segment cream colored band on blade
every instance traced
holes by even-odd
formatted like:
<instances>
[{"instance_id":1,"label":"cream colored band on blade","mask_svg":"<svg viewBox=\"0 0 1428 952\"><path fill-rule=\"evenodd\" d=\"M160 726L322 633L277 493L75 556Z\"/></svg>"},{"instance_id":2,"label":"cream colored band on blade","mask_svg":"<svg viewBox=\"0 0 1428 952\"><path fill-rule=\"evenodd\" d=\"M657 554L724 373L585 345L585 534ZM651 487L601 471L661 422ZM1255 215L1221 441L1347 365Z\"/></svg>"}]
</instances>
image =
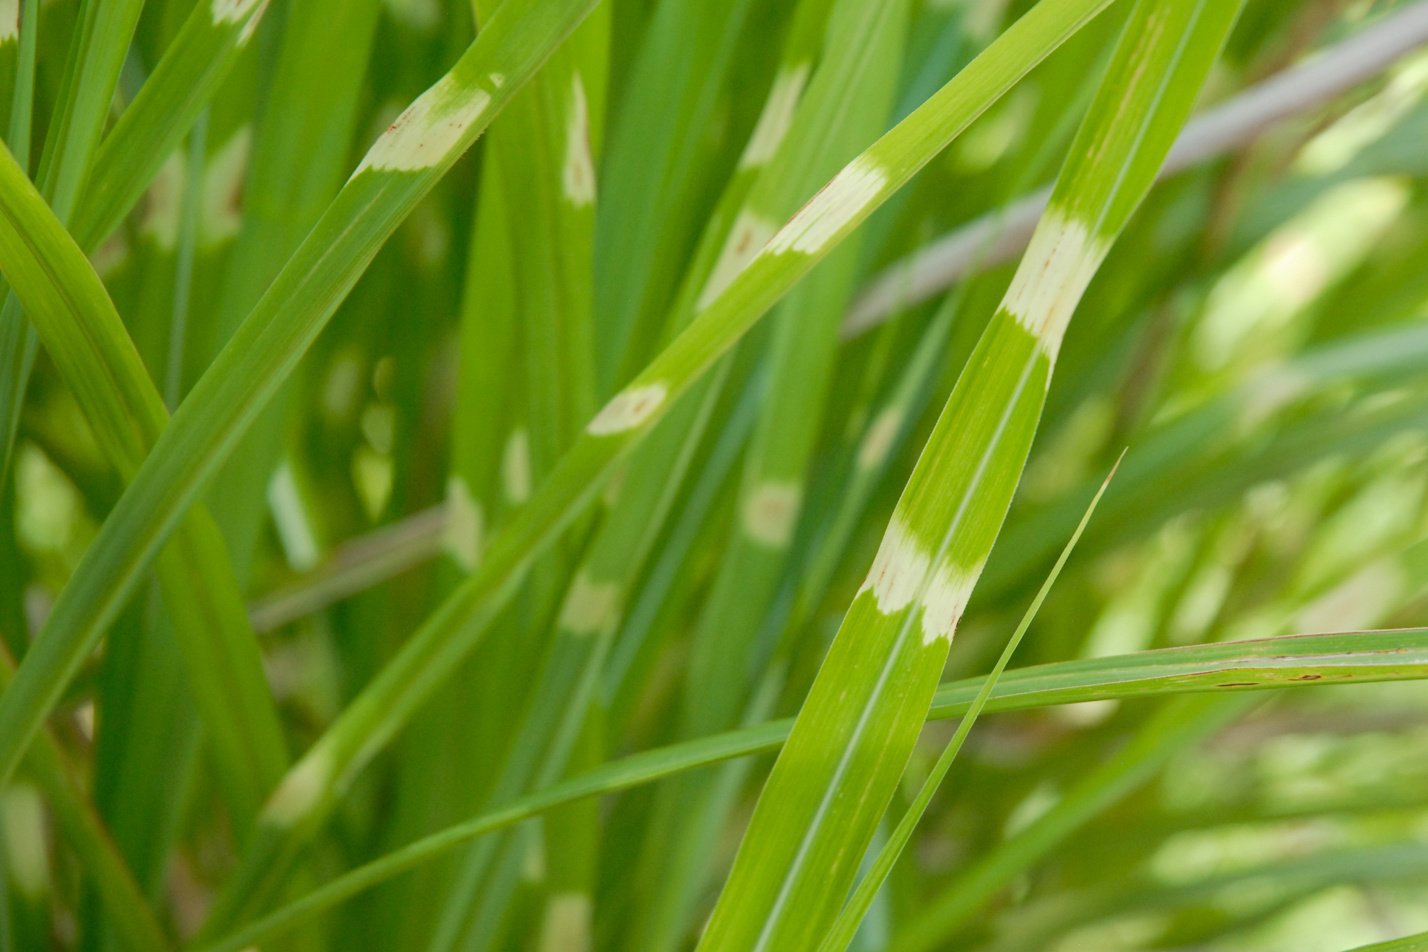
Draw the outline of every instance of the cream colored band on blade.
<instances>
[{"instance_id":1,"label":"cream colored band on blade","mask_svg":"<svg viewBox=\"0 0 1428 952\"><path fill-rule=\"evenodd\" d=\"M1073 312L1108 250L1105 242L1093 237L1080 222L1061 214L1053 208L1045 213L1033 236L1003 301L1002 307L1040 341L1045 352L1053 358L1057 352Z\"/></svg>"},{"instance_id":2,"label":"cream colored band on blade","mask_svg":"<svg viewBox=\"0 0 1428 952\"><path fill-rule=\"evenodd\" d=\"M847 165L772 238L764 250L768 253L796 252L809 255L816 254L867 206L875 200L887 184L888 178L884 170L860 156Z\"/></svg>"},{"instance_id":3,"label":"cream colored band on blade","mask_svg":"<svg viewBox=\"0 0 1428 952\"><path fill-rule=\"evenodd\" d=\"M395 171L414 171L436 166L457 148L464 132L485 110L490 103L490 95L481 88L458 88L449 76L444 76L403 111L372 146L354 173L354 177L366 170Z\"/></svg>"}]
</instances>

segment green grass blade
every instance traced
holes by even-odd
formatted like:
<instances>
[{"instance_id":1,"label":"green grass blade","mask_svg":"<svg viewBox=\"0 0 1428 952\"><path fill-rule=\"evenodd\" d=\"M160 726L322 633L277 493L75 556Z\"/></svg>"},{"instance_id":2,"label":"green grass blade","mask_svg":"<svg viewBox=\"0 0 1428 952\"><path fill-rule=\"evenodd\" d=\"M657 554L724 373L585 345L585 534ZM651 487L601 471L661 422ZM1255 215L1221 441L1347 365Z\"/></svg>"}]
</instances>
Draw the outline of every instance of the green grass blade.
<instances>
[{"instance_id":1,"label":"green grass blade","mask_svg":"<svg viewBox=\"0 0 1428 952\"><path fill-rule=\"evenodd\" d=\"M893 946L901 952L942 948L948 934L967 922L998 890L1090 819L1150 780L1171 758L1200 743L1244 713L1250 705L1249 698L1226 699L1209 696L1176 699L1158 711L1123 749L1076 782L1049 812L961 873L954 887L939 894L895 936Z\"/></svg>"},{"instance_id":2,"label":"green grass blade","mask_svg":"<svg viewBox=\"0 0 1428 952\"><path fill-rule=\"evenodd\" d=\"M8 32L0 41L0 52L14 55L14 73L6 78L10 94L10 113L4 143L17 157L22 169L28 173L30 166L39 18L38 3L16 4L13 33ZM18 430L29 374L28 344L25 339L28 329L22 320L9 318L0 313L0 366L5 372L0 374L0 455L0 483L8 478L14 439ZM0 293L9 298L8 290L0 281Z\"/></svg>"},{"instance_id":3,"label":"green grass blade","mask_svg":"<svg viewBox=\"0 0 1428 952\"><path fill-rule=\"evenodd\" d=\"M955 388L904 492L863 589L854 600L762 794L700 949L744 949L808 945L829 928L906 763L946 659L951 637L1007 512L1039 420L1055 357L1072 312L1107 251L1149 187L1238 13L1237 2L1141 3L1133 9L1119 47L1064 166L1050 205L1010 288Z\"/></svg>"},{"instance_id":4,"label":"green grass blade","mask_svg":"<svg viewBox=\"0 0 1428 952\"><path fill-rule=\"evenodd\" d=\"M468 282L469 304L462 330L476 378L484 387L465 390L475 399L460 406L455 423L472 449L485 445L488 462L463 456L449 483L474 522L522 503L576 436L595 408L595 331L592 294L595 219L602 186L596 175L602 145L608 66L609 20L603 6L587 19L498 120L487 137L483 171L502 191L490 207L478 201L478 217L490 208L504 230L491 248L491 222L480 221ZM490 947L510 912L521 857L529 843L507 842L505 869L492 876L483 848L467 856L441 903L431 949L458 948L471 952ZM479 688L495 718L505 709L529 710L536 720L549 710L530 686L510 677L527 656L536 685L542 683L541 642L510 645L510 664L478 665ZM524 726L517 729L510 756L521 761L517 770L508 764L496 770L488 802L501 802L512 794L512 773L523 777L536 761L546 738ZM542 565L523 599L543 605L555 600L570 571L562 552ZM507 372L511 344L519 356L520 406L504 413L493 412L488 395L508 388L492 378ZM480 766L507 758L505 749L478 744L453 749L446 723L435 723L433 744L445 741L448 754ZM506 0L499 5L478 3L478 20L491 11L524 4ZM562 667L554 650L543 665ZM470 809L464 799L450 817ZM544 623L550 613L527 615ZM507 216L506 209L524 209L519 216ZM565 701L572 709L581 703L573 696Z\"/></svg>"},{"instance_id":5,"label":"green grass blade","mask_svg":"<svg viewBox=\"0 0 1428 952\"><path fill-rule=\"evenodd\" d=\"M210 360L226 343L335 196L348 172L362 99L363 78L369 66L381 5L379 0L312 0L288 6L273 67L273 86L287 92L256 117L251 165L244 184L242 226L223 268L213 318L194 330L208 333L194 348ZM247 582L267 511L266 489L284 451L285 394L280 391L215 477L205 497L223 504L210 506L227 542L240 582Z\"/></svg>"},{"instance_id":6,"label":"green grass blade","mask_svg":"<svg viewBox=\"0 0 1428 952\"><path fill-rule=\"evenodd\" d=\"M1247 145L1265 134L1266 128L1292 120L1380 75L1428 43L1428 6L1416 2L1392 13L1304 63L1278 73L1190 120L1159 173L1163 179ZM1009 260L1026 246L1051 192L1045 188L932 241L876 274L861 291L844 322L844 337L856 337L891 317L896 311L942 291L973 272Z\"/></svg>"},{"instance_id":7,"label":"green grass blade","mask_svg":"<svg viewBox=\"0 0 1428 952\"><path fill-rule=\"evenodd\" d=\"M484 128L492 116L591 6L594 0L560 0L530 17L514 20L497 17L448 76L431 89L377 144L234 338L176 413L53 610L43 636L49 659L45 666L22 664L13 687L0 702L0 778L8 774L73 671L98 638L199 489L293 367L390 232Z\"/></svg>"},{"instance_id":8,"label":"green grass blade","mask_svg":"<svg viewBox=\"0 0 1428 952\"><path fill-rule=\"evenodd\" d=\"M413 712L469 652L502 599L510 593L528 563L570 521L617 464L676 399L820 259L1018 79L1103 8L1109 0L1047 0L1017 23L961 74L851 164L780 231L750 264L637 379L605 406L535 496L491 542L483 561L463 586L447 600L294 769L270 803L258 844L245 862L246 871L234 887L235 898L221 908L224 916L283 873L283 863L324 819L344 784L388 743ZM232 375L226 373L212 385L214 394L225 393ZM201 380L189 403L209 403ZM155 468L153 490L172 481ZM864 174L869 167L881 169L872 180ZM490 37L499 16L481 37Z\"/></svg>"},{"instance_id":9,"label":"green grass blade","mask_svg":"<svg viewBox=\"0 0 1428 952\"><path fill-rule=\"evenodd\" d=\"M99 279L7 151L0 153L0 263L89 421L93 432L123 477L132 478L167 421L164 406ZM193 512L158 562L160 578L217 757L239 824L248 823L267 792L282 774L287 760L281 728L269 694L256 644L221 541L211 520L202 510ZM41 640L26 657L23 669L49 672L28 684L44 689L23 702L36 710L50 707L84 655L53 650L62 646ZM6 703L20 705L26 693L20 678L5 695Z\"/></svg>"},{"instance_id":10,"label":"green grass blade","mask_svg":"<svg viewBox=\"0 0 1428 952\"><path fill-rule=\"evenodd\" d=\"M1428 932L1423 932L1394 939L1358 947L1348 952L1423 952L1428 949Z\"/></svg>"},{"instance_id":11,"label":"green grass blade","mask_svg":"<svg viewBox=\"0 0 1428 952\"><path fill-rule=\"evenodd\" d=\"M947 773L1010 660L1070 556L1115 474L1114 466L1091 500L1081 520L982 685L910 806L878 853L831 928L820 943L820 952L841 952L849 947L879 892Z\"/></svg>"},{"instance_id":12,"label":"green grass blade","mask_svg":"<svg viewBox=\"0 0 1428 952\"><path fill-rule=\"evenodd\" d=\"M1072 784L1056 804L962 870L936 895L930 897L896 935L895 947L904 952L941 948L960 929L967 926L993 897L1085 825L1149 781L1175 757L1250 709L1254 698L1221 698L1201 696L1173 698L1138 728L1117 753ZM1219 676L1216 686L1233 692L1264 681L1254 678L1241 679ZM1421 543L1400 555L1400 560L1409 565L1421 557ZM1362 610L1370 616L1385 613L1392 605L1364 605ZM1311 683L1322 679L1316 671L1290 676ZM1230 645L1204 646L1211 654L1223 651ZM1412 589L1401 597L1406 601L1413 595Z\"/></svg>"},{"instance_id":13,"label":"green grass blade","mask_svg":"<svg viewBox=\"0 0 1428 952\"><path fill-rule=\"evenodd\" d=\"M1154 650L1125 656L1056 663L1010 671L997 680L985 704L988 712L1031 710L1050 705L1171 695L1202 694L1206 705L1237 692L1321 687L1326 685L1428 679L1428 628L1385 631L1315 634ZM371 887L478 837L513 825L578 798L608 794L732 759L776 750L788 739L793 721L781 720L628 756L514 801L502 808L416 842L350 872L258 920L199 946L203 952L238 950L264 940ZM949 684L939 690L929 713L931 720L965 716L987 681L980 676ZM1142 758L1128 753L1124 762L1133 766Z\"/></svg>"},{"instance_id":14,"label":"green grass blade","mask_svg":"<svg viewBox=\"0 0 1428 952\"><path fill-rule=\"evenodd\" d=\"M184 390L184 364L188 341L198 235L201 219L204 176L202 171L207 149L207 120L202 115L193 127L187 148L185 168L191 170L186 179L178 214L177 245L173 299L169 323L168 344L164 356L162 396L166 407L171 411L181 401Z\"/></svg>"},{"instance_id":15,"label":"green grass blade","mask_svg":"<svg viewBox=\"0 0 1428 952\"><path fill-rule=\"evenodd\" d=\"M1411 892L1428 882L1427 732L1428 609L1428 150L1428 0L884 0L0 0L0 247L0 436L14 448L0 480L0 641L17 661L0 683L0 947L384 948L484 952L707 947L884 950L1352 945L1423 928ZM1017 624L1076 532L1079 539L1029 629ZM1078 531L1121 446L1135 447ZM1235 23L1214 57L1204 35Z\"/></svg>"},{"instance_id":16,"label":"green grass blade","mask_svg":"<svg viewBox=\"0 0 1428 952\"><path fill-rule=\"evenodd\" d=\"M446 542L451 559L463 573L471 571L480 560L487 535L507 510L501 485L501 453L515 425L519 408L506 403L492 407L487 394L508 392L517 385L513 377L516 361L516 301L509 218L505 204L506 189L501 182L499 158L493 155L485 157L477 201L479 212L472 235L461 304L460 367L449 479L445 494L452 518Z\"/></svg>"},{"instance_id":17,"label":"green grass blade","mask_svg":"<svg viewBox=\"0 0 1428 952\"><path fill-rule=\"evenodd\" d=\"M771 316L759 416L744 459L736 510L740 515L723 554L690 644L676 736L696 736L736 726L756 686L746 675L756 664L758 636L790 552L801 505L805 470L812 455L835 358L837 316L843 312L863 243L857 234L849 238L781 303ZM790 199L846 161L888 123L910 11L903 4L834 3L828 12L824 45L787 132L787 139L741 206L737 221L744 223L783 218ZM708 891L707 861L736 785L730 776L675 784L658 792L641 861L645 891L628 942L653 951L679 947L697 918L696 902ZM786 77L806 75L799 52L786 51L766 111L775 107Z\"/></svg>"},{"instance_id":18,"label":"green grass blade","mask_svg":"<svg viewBox=\"0 0 1428 952\"><path fill-rule=\"evenodd\" d=\"M142 0L85 0L81 7L63 87L60 93L60 109L48 132L38 175L41 190L62 220L68 220L77 208L108 114L122 64L142 8Z\"/></svg>"},{"instance_id":19,"label":"green grass blade","mask_svg":"<svg viewBox=\"0 0 1428 952\"><path fill-rule=\"evenodd\" d=\"M598 339L599 391L603 395L646 361L683 274L683 255L666 251L688 247L699 236L699 205L691 200L704 185L708 163L703 139L717 107L719 90L737 67L734 59L739 33L750 20L756 4L748 0L734 0L716 5L663 0L655 8L632 67L629 88L610 133L596 245L596 310L606 316Z\"/></svg>"},{"instance_id":20,"label":"green grass blade","mask_svg":"<svg viewBox=\"0 0 1428 952\"><path fill-rule=\"evenodd\" d=\"M55 358L71 369L79 401L95 413L90 422L99 438L111 441L119 466L129 473L137 469L148 446L165 424L162 402L143 370L138 355L100 281L7 149L0 153L0 176L3 181L4 265L11 284L26 305L37 312L36 321L50 333Z\"/></svg>"},{"instance_id":21,"label":"green grass blade","mask_svg":"<svg viewBox=\"0 0 1428 952\"><path fill-rule=\"evenodd\" d=\"M142 7L142 0L85 0L80 8L63 81L47 133L36 179L43 195L63 223L68 221L76 208L100 138L127 50ZM0 379L0 427L0 473L8 469L25 393L37 349L36 335L25 321L15 296L7 293L0 314ZM29 103L13 117L19 122L29 117ZM22 95L26 85L16 85L16 96Z\"/></svg>"},{"instance_id":22,"label":"green grass blade","mask_svg":"<svg viewBox=\"0 0 1428 952\"><path fill-rule=\"evenodd\" d=\"M202 745L202 719L191 691L182 653L178 652L171 617L165 612L158 586L150 585L120 617L107 635L104 653L97 661L93 704L104 715L94 725L92 799L145 895L159 896L166 872L166 859L181 837L181 821L201 769L208 767L210 754ZM85 934L106 932L102 907L80 924Z\"/></svg>"},{"instance_id":23,"label":"green grass blade","mask_svg":"<svg viewBox=\"0 0 1428 952\"><path fill-rule=\"evenodd\" d=\"M547 63L503 114L487 142L488 152L500 163L507 205L525 210L512 227L514 277L519 289L519 352L528 368L525 398L529 429L525 442L528 469L538 483L595 411L594 327L592 310L593 240L597 192L595 161L600 140L592 137L592 120L603 116L604 63L598 54L609 36L588 31L591 25L603 26L603 15L591 18ZM521 0L504 0L500 8L529 9L535 4Z\"/></svg>"},{"instance_id":24,"label":"green grass blade","mask_svg":"<svg viewBox=\"0 0 1428 952\"><path fill-rule=\"evenodd\" d=\"M1399 631L1289 636L1259 640L1159 649L1120 657L1055 663L1015 671L1003 678L989 710L1026 710L1049 703L1061 704L1092 700L1125 699L1177 693L1185 689L1216 692L1250 691L1324 681L1417 678L1424 670L1415 658L1422 635L1416 628ZM932 717L951 716L968 699L970 688L961 681L940 690L933 703ZM1337 651L1351 652L1354 660L1341 670L1332 659Z\"/></svg>"},{"instance_id":25,"label":"green grass blade","mask_svg":"<svg viewBox=\"0 0 1428 952\"><path fill-rule=\"evenodd\" d=\"M266 0L205 0L195 5L187 20L132 102L100 144L94 159L94 169L73 214L72 232L81 248L92 249L108 236L139 199L161 165L198 118L258 28L270 3Z\"/></svg>"},{"instance_id":26,"label":"green grass blade","mask_svg":"<svg viewBox=\"0 0 1428 952\"><path fill-rule=\"evenodd\" d=\"M57 825L92 882L115 935L125 947L136 951L165 949L173 947L132 873L91 804L72 779L61 748L47 729L27 753L23 768L44 793ZM9 686L15 665L4 649L0 649L0 691Z\"/></svg>"},{"instance_id":27,"label":"green grass blade","mask_svg":"<svg viewBox=\"0 0 1428 952\"><path fill-rule=\"evenodd\" d=\"M9 119L5 139L8 147L18 155L23 168L29 169L32 135L32 122L39 18L37 6L31 4L17 5L14 10L14 23L3 25L4 35L0 39L0 53L14 57L13 74L5 78L9 95Z\"/></svg>"}]
</instances>

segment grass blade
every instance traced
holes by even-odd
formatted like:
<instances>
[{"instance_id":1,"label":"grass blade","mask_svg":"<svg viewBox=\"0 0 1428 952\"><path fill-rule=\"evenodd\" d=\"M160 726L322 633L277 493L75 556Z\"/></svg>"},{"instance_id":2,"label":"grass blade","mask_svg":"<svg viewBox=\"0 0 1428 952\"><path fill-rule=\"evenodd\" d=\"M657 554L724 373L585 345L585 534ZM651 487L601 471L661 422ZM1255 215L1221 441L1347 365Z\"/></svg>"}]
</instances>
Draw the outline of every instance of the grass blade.
<instances>
[{"instance_id":1,"label":"grass blade","mask_svg":"<svg viewBox=\"0 0 1428 952\"><path fill-rule=\"evenodd\" d=\"M313 0L288 6L273 70L273 85L288 93L257 118L250 168L243 186L243 224L224 266L208 336L195 348L210 360L229 339L338 192L348 171L361 100L362 78L368 69L381 5L377 0ZM224 503L211 509L228 545L239 581L248 580L266 512L266 489L284 449L283 430L285 396L280 392L214 479L206 498Z\"/></svg>"},{"instance_id":2,"label":"grass blade","mask_svg":"<svg viewBox=\"0 0 1428 952\"><path fill-rule=\"evenodd\" d=\"M0 0L0 244L0 428L14 450L0 481L0 640L17 662L0 684L0 951L63 942L94 951L152 946L672 952L697 946L883 949L1343 944L1421 929L1408 889L1428 883L1422 693L1427 660L1428 528L1428 188L1428 0L994 0L617 0ZM1077 545L1029 627L1012 634L1073 533ZM849 337L849 313L881 323Z\"/></svg>"},{"instance_id":3,"label":"grass blade","mask_svg":"<svg viewBox=\"0 0 1428 952\"><path fill-rule=\"evenodd\" d=\"M1428 43L1428 5L1419 1L1393 13L1305 63L1275 75L1189 121L1159 174L1162 179L1248 144L1273 125L1301 115L1383 73ZM1009 259L1025 247L1051 195L1046 188L930 242L917 251L883 270L864 288L850 310L842 331L846 338L856 337L891 317L896 311L940 292L976 269L987 268Z\"/></svg>"},{"instance_id":4,"label":"grass blade","mask_svg":"<svg viewBox=\"0 0 1428 952\"><path fill-rule=\"evenodd\" d=\"M1206 705L1222 695L1246 691L1320 687L1331 684L1428 679L1428 628L1392 631L1315 634L1154 650L1133 655L1058 663L1011 671L996 681L986 703L987 712L1028 710L1056 704L1181 694L1208 694ZM200 952L232 952L262 941L369 888L476 838L513 825L578 798L612 793L731 759L777 750L789 737L793 721L781 720L625 757L414 843L352 871L252 923L199 946ZM987 681L975 677L940 688L928 716L933 720L964 716ZM1139 763L1139 757L1127 754L1126 764Z\"/></svg>"},{"instance_id":5,"label":"grass blade","mask_svg":"<svg viewBox=\"0 0 1428 952\"><path fill-rule=\"evenodd\" d=\"M510 594L530 560L569 523L614 467L678 397L820 259L1018 79L1103 8L1110 0L1044 0L937 94L850 164L770 241L763 251L640 376L604 407L534 497L492 541L478 569L435 613L290 773L269 803L259 836L215 921L221 923L282 875L302 841L311 836L330 810L340 790L380 751L474 645L503 598ZM155 528L139 515L158 500L119 513L140 525L111 530L120 538ZM223 359L206 375L216 396L239 384L226 373L216 376ZM270 354L254 354L257 366L269 366L290 349L286 338L278 339ZM175 481L157 467L158 449L151 458L153 490ZM187 403L209 404L202 380ZM237 337L229 352L247 355L250 341ZM166 464L181 475L180 462L194 466L190 454ZM476 42L478 50L502 19L499 15ZM186 438L199 444L213 439L191 433ZM218 406L236 406L232 400L219 400ZM6 710L0 701L0 727ZM6 748L0 743L0 768Z\"/></svg>"},{"instance_id":6,"label":"grass blade","mask_svg":"<svg viewBox=\"0 0 1428 952\"><path fill-rule=\"evenodd\" d=\"M599 393L607 393L649 358L649 342L660 340L659 329L682 277L682 256L660 254L662 248L687 246L698 237L698 206L689 200L706 173L701 141L717 106L720 87L731 77L738 34L750 20L756 4L748 0L731 0L716 6L664 0L657 6L631 69L630 93L619 120L611 127L601 214L597 223L596 272L602 276L595 290L597 314L610 315L597 342L600 370Z\"/></svg>"},{"instance_id":7,"label":"grass blade","mask_svg":"<svg viewBox=\"0 0 1428 952\"><path fill-rule=\"evenodd\" d=\"M483 186L491 206L478 201L477 214L493 209L496 222L478 221L463 331L463 347L475 378L458 410L455 425L465 430L466 445L486 454L486 460L463 455L451 474L448 490L475 523L525 501L595 410L596 334L592 300L594 233L601 188L596 171L602 151L608 68L609 20L603 7L590 16L537 75L491 130L486 146ZM485 842L466 857L442 900L430 949L457 948L477 952L495 941L509 912L527 842L507 842L501 869L492 874ZM529 711L537 720L547 709L538 699L541 692L510 673L525 670L541 685L540 645L515 644L497 656L506 663L477 665L474 674L494 720L511 709ZM488 802L501 802L538 760L546 738L524 725L517 729L509 763L495 771ZM479 766L507 759L507 749L486 739L461 745L439 715L429 731L442 754ZM539 568L522 599L539 604L553 603L568 577L568 554L558 551ZM492 412L487 395L508 388L512 348L517 355L519 404L505 413ZM500 4L477 3L478 20L518 2L505 0ZM430 803L425 781L416 781L417 803ZM543 664L563 669L555 648ZM460 816L470 807L464 799L446 817ZM452 702L457 709L467 706L458 688ZM548 623L549 611L533 614L538 623ZM580 705L578 696L565 700L572 710ZM524 209L520 216L507 216L506 209Z\"/></svg>"},{"instance_id":8,"label":"grass blade","mask_svg":"<svg viewBox=\"0 0 1428 952\"><path fill-rule=\"evenodd\" d=\"M81 5L58 102L47 133L37 177L41 192L62 222L68 221L76 206L102 132L124 58L142 7L142 0L86 0ZM7 292L0 316L0 420L0 472L7 470L19 423L20 412L37 349L37 338L25 321L15 297ZM16 122L28 122L29 103L15 113ZM17 83L16 96L23 96L27 84Z\"/></svg>"},{"instance_id":9,"label":"grass blade","mask_svg":"<svg viewBox=\"0 0 1428 952\"><path fill-rule=\"evenodd\" d=\"M865 874L820 945L820 952L839 952L848 948L897 860L901 855L932 798L941 784L1010 660L1070 556L1119 466L1119 459L1090 502L1080 522L995 663L913 801Z\"/></svg>"},{"instance_id":10,"label":"grass blade","mask_svg":"<svg viewBox=\"0 0 1428 952\"><path fill-rule=\"evenodd\" d=\"M1094 816L1151 780L1171 759L1204 740L1246 712L1252 702L1247 698L1227 699L1208 696L1176 699L1159 710L1121 751L1077 781L1053 808L989 855L962 872L955 888L943 892L895 936L895 947L904 952L941 948L947 935L966 923L992 896L1018 874Z\"/></svg>"},{"instance_id":11,"label":"grass blade","mask_svg":"<svg viewBox=\"0 0 1428 952\"><path fill-rule=\"evenodd\" d=\"M122 476L132 479L168 419L162 402L98 277L6 149L0 151L0 263L89 421L92 430ZM181 531L160 557L158 573L224 780L239 825L250 823L267 791L281 776L287 761L282 731L266 685L257 647L217 529L200 509L187 516ZM63 646L40 640L27 655L21 668L44 676L20 679L4 694L5 704L26 705L35 713L50 707L84 655L54 650Z\"/></svg>"},{"instance_id":12,"label":"grass blade","mask_svg":"<svg viewBox=\"0 0 1428 952\"><path fill-rule=\"evenodd\" d=\"M132 873L91 804L73 782L61 747L46 729L27 754L23 768L44 793L57 825L90 878L115 935L124 946L137 952L166 949L172 946ZM0 690L6 688L13 676L14 664L4 649L0 649Z\"/></svg>"},{"instance_id":13,"label":"grass blade","mask_svg":"<svg viewBox=\"0 0 1428 952\"><path fill-rule=\"evenodd\" d=\"M828 929L906 763L949 650L952 633L1005 517L1036 429L1055 357L1073 309L1104 256L1149 187L1238 13L1238 3L1141 3L1134 6L1119 46L1060 176L1048 211L1008 292L962 375L904 492L863 589L854 600L761 796L700 949L742 949L808 945Z\"/></svg>"},{"instance_id":14,"label":"grass blade","mask_svg":"<svg viewBox=\"0 0 1428 952\"><path fill-rule=\"evenodd\" d=\"M497 17L443 82L439 83L378 143L229 345L195 387L162 435L54 608L42 637L47 662L22 663L12 688L0 700L0 779L8 775L70 676L103 631L200 488L293 367L392 229L486 126L490 118L591 6L594 0L558 0L539 16L515 20Z\"/></svg>"},{"instance_id":15,"label":"grass blade","mask_svg":"<svg viewBox=\"0 0 1428 952\"><path fill-rule=\"evenodd\" d=\"M849 238L781 303L770 319L760 416L749 439L735 505L741 516L723 552L691 641L676 736L697 736L736 726L757 687L747 674L758 667L759 633L790 555L809 466L831 380L836 353L836 318L843 312L863 243L860 233ZM821 180L889 122L910 12L903 4L834 3L827 13L826 39L781 148L740 209L739 222L785 217L781 203L807 191L809 177ZM708 890L707 862L738 784L730 771L716 779L682 782L659 791L644 846L642 911L627 941L652 951L677 948L698 918L697 902ZM767 109L773 108L785 77L802 76L799 54L786 50Z\"/></svg>"},{"instance_id":16,"label":"grass blade","mask_svg":"<svg viewBox=\"0 0 1428 952\"><path fill-rule=\"evenodd\" d=\"M1350 952L1423 952L1428 949L1428 932L1422 932L1400 938L1358 947Z\"/></svg>"},{"instance_id":17,"label":"grass blade","mask_svg":"<svg viewBox=\"0 0 1428 952\"><path fill-rule=\"evenodd\" d=\"M164 161L195 122L257 30L269 5L269 0L203 0L196 5L136 97L102 141L94 158L94 170L75 209L71 225L76 241L82 248L91 249L107 238L136 203Z\"/></svg>"}]
</instances>

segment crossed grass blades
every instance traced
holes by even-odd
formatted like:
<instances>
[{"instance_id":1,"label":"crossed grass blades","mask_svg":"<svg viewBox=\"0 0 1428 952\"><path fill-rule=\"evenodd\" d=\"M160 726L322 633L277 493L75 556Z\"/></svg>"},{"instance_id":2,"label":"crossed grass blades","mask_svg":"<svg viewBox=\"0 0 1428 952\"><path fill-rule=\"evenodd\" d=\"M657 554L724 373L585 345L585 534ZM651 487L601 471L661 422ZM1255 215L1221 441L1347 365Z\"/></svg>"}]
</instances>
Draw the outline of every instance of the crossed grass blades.
<instances>
[{"instance_id":1,"label":"crossed grass blades","mask_svg":"<svg viewBox=\"0 0 1428 952\"><path fill-rule=\"evenodd\" d=\"M1411 625L1423 595L1421 105L1428 4L1073 0L993 5L849 0L440 3L64 0L0 5L0 231L3 458L0 625L12 655L0 701L6 942L13 946L510 948L1029 948L1063 935L1108 948L1132 919L1160 943L1364 944L1423 927L1399 896L1428 875L1414 827L1418 693L1325 687L1424 678L1425 635ZM978 681L1071 535L1082 541L1045 609ZM969 714L935 766L918 751L926 718ZM1112 457L1133 446L1092 521L1075 524ZM1337 931L1306 923L1325 902L1362 893L1379 913L1334 906ZM1309 861L1290 855L1293 825L1314 822L1326 838ZM999 674L1023 633L1030 665ZM1014 274L997 267L1030 238Z\"/></svg>"}]
</instances>

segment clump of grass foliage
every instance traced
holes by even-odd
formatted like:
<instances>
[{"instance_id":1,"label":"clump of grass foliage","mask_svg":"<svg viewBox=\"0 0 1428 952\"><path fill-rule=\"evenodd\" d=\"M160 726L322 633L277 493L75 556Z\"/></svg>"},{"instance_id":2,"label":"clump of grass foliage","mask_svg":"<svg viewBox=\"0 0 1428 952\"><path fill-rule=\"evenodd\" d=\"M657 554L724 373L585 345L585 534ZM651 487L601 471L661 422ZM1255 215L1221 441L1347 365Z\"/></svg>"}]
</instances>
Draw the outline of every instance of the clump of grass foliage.
<instances>
[{"instance_id":1,"label":"clump of grass foliage","mask_svg":"<svg viewBox=\"0 0 1428 952\"><path fill-rule=\"evenodd\" d=\"M1428 604L1428 0L0 0L0 949L872 950L1428 949L1428 629L1415 627Z\"/></svg>"}]
</instances>

